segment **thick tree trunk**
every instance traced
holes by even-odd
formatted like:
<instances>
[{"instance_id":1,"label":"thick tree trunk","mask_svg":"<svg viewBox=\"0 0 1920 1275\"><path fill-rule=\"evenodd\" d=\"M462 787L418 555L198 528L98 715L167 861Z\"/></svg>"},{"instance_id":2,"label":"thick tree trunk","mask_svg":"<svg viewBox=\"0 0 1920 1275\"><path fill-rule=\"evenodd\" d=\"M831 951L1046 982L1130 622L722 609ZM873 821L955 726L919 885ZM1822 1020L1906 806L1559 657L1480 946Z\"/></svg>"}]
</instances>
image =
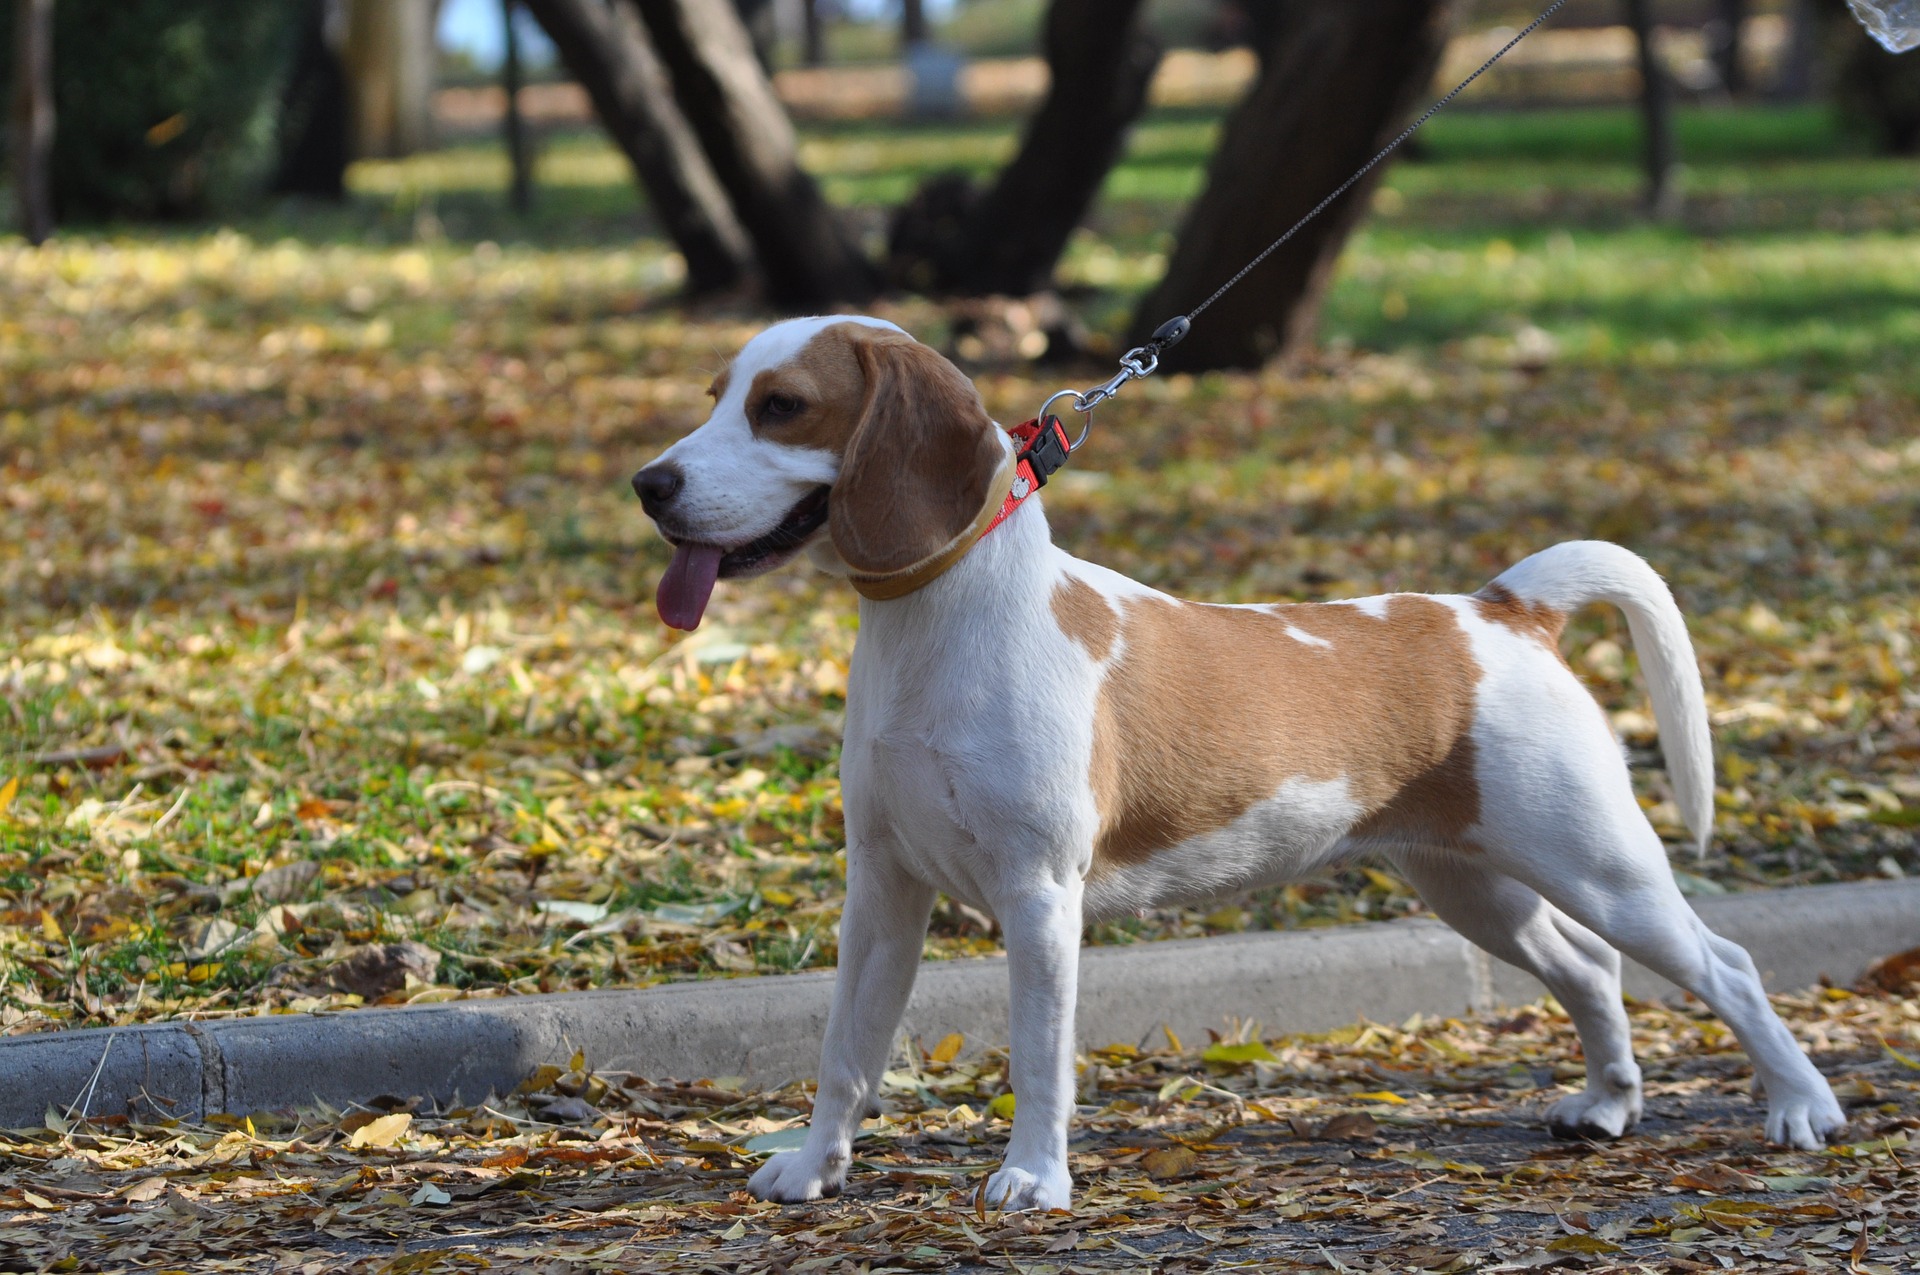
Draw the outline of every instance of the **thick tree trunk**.
<instances>
[{"instance_id":1,"label":"thick tree trunk","mask_svg":"<svg viewBox=\"0 0 1920 1275\"><path fill-rule=\"evenodd\" d=\"M20 229L31 244L39 245L53 234L54 222L50 164L54 135L52 0L14 0L14 13L11 124L11 150Z\"/></svg>"},{"instance_id":2,"label":"thick tree trunk","mask_svg":"<svg viewBox=\"0 0 1920 1275\"><path fill-rule=\"evenodd\" d=\"M736 11L747 33L763 71L769 75L773 74L778 35L774 0L734 0Z\"/></svg>"},{"instance_id":3,"label":"thick tree trunk","mask_svg":"<svg viewBox=\"0 0 1920 1275\"><path fill-rule=\"evenodd\" d=\"M1658 49L1649 0L1626 0L1627 20L1635 35L1639 68L1642 82L1640 99L1643 124L1643 159L1646 181L1643 199L1648 213L1657 218L1668 218L1677 212L1679 192L1673 181L1674 147L1670 81Z\"/></svg>"},{"instance_id":4,"label":"thick tree trunk","mask_svg":"<svg viewBox=\"0 0 1920 1275\"><path fill-rule=\"evenodd\" d=\"M348 75L354 153L358 156L400 157L424 148L431 141L431 114L435 72L435 23L437 6L434 0L349 0L344 60Z\"/></svg>"},{"instance_id":5,"label":"thick tree trunk","mask_svg":"<svg viewBox=\"0 0 1920 1275\"><path fill-rule=\"evenodd\" d=\"M730 0L634 0L672 77L674 92L754 245L770 300L782 306L817 309L870 297L877 286L877 272L864 256L847 225L798 163L797 140L790 121L762 69Z\"/></svg>"},{"instance_id":6,"label":"thick tree trunk","mask_svg":"<svg viewBox=\"0 0 1920 1275\"><path fill-rule=\"evenodd\" d=\"M555 45L568 70L586 89L600 121L628 158L656 216L686 260L688 291L698 293L721 290L739 283L753 269L752 245L692 128L674 103L670 81L636 14L624 4L597 0L522 0Z\"/></svg>"},{"instance_id":7,"label":"thick tree trunk","mask_svg":"<svg viewBox=\"0 0 1920 1275\"><path fill-rule=\"evenodd\" d=\"M304 7L298 49L282 100L279 124L280 145L279 162L270 188L277 193L338 200L345 197L344 175L349 157L349 112L346 77L340 54L344 23L329 21L329 0L300 0Z\"/></svg>"},{"instance_id":8,"label":"thick tree trunk","mask_svg":"<svg viewBox=\"0 0 1920 1275\"><path fill-rule=\"evenodd\" d=\"M1161 50L1138 22L1143 0L1052 0L1045 31L1045 49L1050 71L1048 96L1029 121L1020 149L969 213L955 245L937 253L935 289L973 295L1026 295L1049 285L1055 265L1122 150L1128 130L1143 108Z\"/></svg>"},{"instance_id":9,"label":"thick tree trunk","mask_svg":"<svg viewBox=\"0 0 1920 1275\"><path fill-rule=\"evenodd\" d=\"M902 0L902 23L901 27L902 45L908 48L927 41L929 37L929 30L923 0Z\"/></svg>"},{"instance_id":10,"label":"thick tree trunk","mask_svg":"<svg viewBox=\"0 0 1920 1275\"><path fill-rule=\"evenodd\" d=\"M1447 0L1354 0L1332 5L1315 0L1285 0L1277 6L1274 43L1263 53L1260 77L1229 118L1209 167L1207 187L1186 216L1167 274L1135 311L1130 339L1137 344L1168 318L1190 311L1363 165L1404 124L1405 114L1427 89L1447 35ZM1257 366L1308 341L1322 292L1343 243L1366 207L1384 164L1352 188L1197 320L1190 336L1163 356L1164 367L1184 370Z\"/></svg>"}]
</instances>

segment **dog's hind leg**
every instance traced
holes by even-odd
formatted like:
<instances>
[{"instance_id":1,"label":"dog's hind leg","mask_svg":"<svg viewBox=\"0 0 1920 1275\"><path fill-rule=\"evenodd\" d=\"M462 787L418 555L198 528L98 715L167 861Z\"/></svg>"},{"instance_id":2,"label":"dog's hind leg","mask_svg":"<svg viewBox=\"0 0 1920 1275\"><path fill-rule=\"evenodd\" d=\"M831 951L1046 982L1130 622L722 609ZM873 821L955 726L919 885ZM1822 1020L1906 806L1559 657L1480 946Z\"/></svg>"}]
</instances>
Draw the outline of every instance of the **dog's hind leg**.
<instances>
[{"instance_id":1,"label":"dog's hind leg","mask_svg":"<svg viewBox=\"0 0 1920 1275\"><path fill-rule=\"evenodd\" d=\"M879 853L850 853L847 902L844 907L836 981L823 1045L817 1091L807 1141L801 1149L777 1154L751 1176L747 1187L757 1198L794 1203L839 1194L850 1164L852 1141L864 1116L869 1113L917 972L934 896L933 889L904 872Z\"/></svg>"},{"instance_id":2,"label":"dog's hind leg","mask_svg":"<svg viewBox=\"0 0 1920 1275\"><path fill-rule=\"evenodd\" d=\"M1522 879L1582 925L1624 953L1698 997L1733 1030L1749 1056L1770 1104L1765 1133L1769 1141L1811 1151L1845 1128L1845 1119L1829 1086L1769 1004L1754 964L1743 948L1710 932L1678 891L1661 842L1636 805L1622 773L1619 784L1600 789L1597 775L1569 776L1559 791L1576 799L1554 812L1528 812L1504 828L1486 828L1489 866ZM1507 812L1526 811L1513 800L1499 800L1493 808ZM1483 769L1483 785L1493 776Z\"/></svg>"},{"instance_id":3,"label":"dog's hind leg","mask_svg":"<svg viewBox=\"0 0 1920 1275\"><path fill-rule=\"evenodd\" d=\"M1637 1123L1642 1113L1641 1073L1633 1057L1628 1020L1620 997L1620 955L1600 938L1551 905L1531 887L1477 863L1473 851L1408 854L1396 863L1434 913L1483 950L1534 975L1549 989L1574 1022L1587 1063L1586 1089L1555 1104L1548 1113L1549 1127L1557 1137L1618 1138Z\"/></svg>"}]
</instances>

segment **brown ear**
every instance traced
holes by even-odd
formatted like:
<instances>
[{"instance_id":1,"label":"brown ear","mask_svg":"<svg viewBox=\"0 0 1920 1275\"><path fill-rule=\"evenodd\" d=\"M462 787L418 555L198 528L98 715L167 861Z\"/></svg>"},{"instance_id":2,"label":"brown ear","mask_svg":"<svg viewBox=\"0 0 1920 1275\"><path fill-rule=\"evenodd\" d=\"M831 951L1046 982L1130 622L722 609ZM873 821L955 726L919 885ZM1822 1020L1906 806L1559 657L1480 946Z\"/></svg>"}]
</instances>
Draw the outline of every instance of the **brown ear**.
<instances>
[{"instance_id":1,"label":"brown ear","mask_svg":"<svg viewBox=\"0 0 1920 1275\"><path fill-rule=\"evenodd\" d=\"M972 382L939 353L903 335L881 334L855 341L855 351L866 379L866 397L832 492L829 527L834 546L853 571L855 586L870 597L898 596L927 582L961 556L985 527L994 488L1005 466L1006 452Z\"/></svg>"}]
</instances>

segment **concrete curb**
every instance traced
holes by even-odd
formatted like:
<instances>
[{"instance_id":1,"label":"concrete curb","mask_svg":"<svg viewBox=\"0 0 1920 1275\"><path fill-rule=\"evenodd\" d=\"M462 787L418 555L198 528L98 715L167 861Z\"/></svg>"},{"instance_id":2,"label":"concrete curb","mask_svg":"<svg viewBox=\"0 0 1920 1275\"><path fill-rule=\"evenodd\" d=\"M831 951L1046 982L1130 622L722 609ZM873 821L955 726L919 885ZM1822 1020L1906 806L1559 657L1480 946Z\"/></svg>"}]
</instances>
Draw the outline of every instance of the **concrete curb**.
<instances>
[{"instance_id":1,"label":"concrete curb","mask_svg":"<svg viewBox=\"0 0 1920 1275\"><path fill-rule=\"evenodd\" d=\"M142 1093L182 1119L419 1093L443 1102L508 1090L538 1066L584 1051L592 1066L658 1077L743 1076L757 1085L814 1075L833 982L832 974L801 974L648 988L477 1000L316 1016L290 1015L59 1032L0 1039L0 1127L39 1126L49 1106L64 1113L100 1069L87 1110L116 1115ZM1084 950L1077 1029L1082 1043L1143 1040L1166 1024L1185 1037L1201 1037L1231 1014L1257 1020L1271 1033L1325 1030L1364 1018L1398 1023L1414 1013L1447 1014L1528 1002L1543 992L1530 976L1482 954L1438 921L1417 919L1322 930L1251 934ZM1711 928L1748 948L1771 991L1853 981L1873 959L1920 945L1920 880L1806 887L1698 899L1696 909ZM1007 985L1004 958L923 963L903 1031L929 1042L956 1030L975 1043L1005 1042ZM1629 964L1625 988L1643 999L1675 990L1651 973Z\"/></svg>"}]
</instances>

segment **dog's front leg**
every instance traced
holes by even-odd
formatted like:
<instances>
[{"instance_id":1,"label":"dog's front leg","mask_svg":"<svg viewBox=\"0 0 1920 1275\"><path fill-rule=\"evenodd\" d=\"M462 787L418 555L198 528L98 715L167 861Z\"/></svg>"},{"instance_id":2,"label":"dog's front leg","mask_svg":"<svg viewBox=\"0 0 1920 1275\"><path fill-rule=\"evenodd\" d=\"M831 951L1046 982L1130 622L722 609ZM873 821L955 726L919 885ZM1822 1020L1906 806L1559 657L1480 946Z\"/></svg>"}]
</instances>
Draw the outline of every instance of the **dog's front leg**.
<instances>
[{"instance_id":1,"label":"dog's front leg","mask_svg":"<svg viewBox=\"0 0 1920 1275\"><path fill-rule=\"evenodd\" d=\"M848 899L843 910L837 974L823 1046L817 1090L807 1141L800 1150L778 1153L750 1177L749 1190L759 1199L794 1203L838 1194L846 1178L854 1135L876 1100L879 1083L917 972L934 895L932 888L910 877L880 855L870 851L849 853Z\"/></svg>"},{"instance_id":2,"label":"dog's front leg","mask_svg":"<svg viewBox=\"0 0 1920 1275\"><path fill-rule=\"evenodd\" d=\"M1082 885L1076 877L1065 883L1053 882L998 909L1007 947L1011 987L1011 1034L1010 1079L1017 1103L1005 1162L986 1184L986 1199L1007 1209L1064 1209L1071 1206L1071 1181L1067 1160L1068 1127L1074 1104L1075 1001L1082 920Z\"/></svg>"}]
</instances>

